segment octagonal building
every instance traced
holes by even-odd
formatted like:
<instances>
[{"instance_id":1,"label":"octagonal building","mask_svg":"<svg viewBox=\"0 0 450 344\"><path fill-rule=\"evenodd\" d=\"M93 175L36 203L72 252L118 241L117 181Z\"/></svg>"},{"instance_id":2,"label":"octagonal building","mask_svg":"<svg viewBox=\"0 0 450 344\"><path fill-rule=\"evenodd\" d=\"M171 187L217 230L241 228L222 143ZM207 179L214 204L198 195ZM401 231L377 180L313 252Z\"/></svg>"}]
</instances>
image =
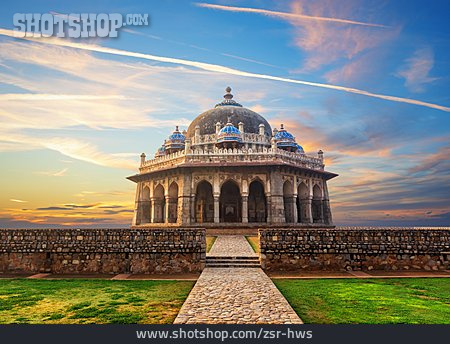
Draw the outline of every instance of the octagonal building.
<instances>
[{"instance_id":1,"label":"octagonal building","mask_svg":"<svg viewBox=\"0 0 450 344\"><path fill-rule=\"evenodd\" d=\"M153 159L146 160L145 153L141 155L139 173L127 178L137 183L134 213L132 227L193 226L211 228L258 228L267 226L326 227L333 226L327 185L327 181L338 175L324 170L323 152L319 151L316 156L307 156L292 134L281 124L279 129L272 129L264 117L234 101L231 88L227 87L224 99L213 108L204 112L194 119L187 131L181 132L177 127L156 152Z\"/></svg>"}]
</instances>

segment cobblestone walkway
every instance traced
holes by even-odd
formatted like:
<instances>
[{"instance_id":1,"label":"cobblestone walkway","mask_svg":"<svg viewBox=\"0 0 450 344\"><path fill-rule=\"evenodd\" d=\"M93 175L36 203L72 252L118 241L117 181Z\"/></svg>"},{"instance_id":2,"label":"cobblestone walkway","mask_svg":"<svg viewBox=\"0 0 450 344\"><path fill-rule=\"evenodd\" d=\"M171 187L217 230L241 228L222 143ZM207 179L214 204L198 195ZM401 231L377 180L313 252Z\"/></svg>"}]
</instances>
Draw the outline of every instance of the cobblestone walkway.
<instances>
[{"instance_id":1,"label":"cobblestone walkway","mask_svg":"<svg viewBox=\"0 0 450 344\"><path fill-rule=\"evenodd\" d=\"M259 268L205 268L188 297L174 322L176 324L191 323L201 323L212 324L217 323L240 324L250 323L293 324L302 324L301 320L275 286L269 277ZM243 236L219 236L210 252L211 255L238 256L255 255L249 244Z\"/></svg>"},{"instance_id":2,"label":"cobblestone walkway","mask_svg":"<svg viewBox=\"0 0 450 344\"><path fill-rule=\"evenodd\" d=\"M248 243L245 237L241 235L221 235L217 237L215 242L209 253L206 255L215 256L258 256L256 254Z\"/></svg>"}]
</instances>

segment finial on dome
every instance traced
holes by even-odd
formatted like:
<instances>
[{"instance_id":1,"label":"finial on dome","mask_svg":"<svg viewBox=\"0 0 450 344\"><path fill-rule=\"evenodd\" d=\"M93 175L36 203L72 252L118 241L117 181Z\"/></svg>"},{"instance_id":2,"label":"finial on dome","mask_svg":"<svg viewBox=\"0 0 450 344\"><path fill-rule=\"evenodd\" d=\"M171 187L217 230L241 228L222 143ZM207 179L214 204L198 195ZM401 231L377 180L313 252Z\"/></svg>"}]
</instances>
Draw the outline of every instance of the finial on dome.
<instances>
[{"instance_id":1,"label":"finial on dome","mask_svg":"<svg viewBox=\"0 0 450 344\"><path fill-rule=\"evenodd\" d=\"M224 96L225 99L232 99L233 97L232 93L231 95L231 89L232 91L231 87L228 86L225 91L227 92Z\"/></svg>"},{"instance_id":2,"label":"finial on dome","mask_svg":"<svg viewBox=\"0 0 450 344\"><path fill-rule=\"evenodd\" d=\"M280 126L280 130L284 130L284 124L281 124Z\"/></svg>"},{"instance_id":3,"label":"finial on dome","mask_svg":"<svg viewBox=\"0 0 450 344\"><path fill-rule=\"evenodd\" d=\"M177 124L176 127L175 131L179 131L179 126Z\"/></svg>"},{"instance_id":4,"label":"finial on dome","mask_svg":"<svg viewBox=\"0 0 450 344\"><path fill-rule=\"evenodd\" d=\"M242 105L238 103L234 100L233 99L232 100L233 96L231 93L232 88L228 86L225 90L226 92L227 93L223 96L224 98L225 99L221 102L215 105L215 107L226 106L233 106L242 107Z\"/></svg>"}]
</instances>

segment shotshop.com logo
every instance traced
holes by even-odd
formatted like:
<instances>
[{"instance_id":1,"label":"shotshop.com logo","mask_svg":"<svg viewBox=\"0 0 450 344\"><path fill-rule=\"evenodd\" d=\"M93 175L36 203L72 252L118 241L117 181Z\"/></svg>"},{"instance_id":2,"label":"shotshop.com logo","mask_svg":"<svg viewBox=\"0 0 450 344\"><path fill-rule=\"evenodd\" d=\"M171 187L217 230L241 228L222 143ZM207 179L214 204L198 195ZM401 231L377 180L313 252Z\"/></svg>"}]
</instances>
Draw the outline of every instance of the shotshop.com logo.
<instances>
[{"instance_id":1,"label":"shotshop.com logo","mask_svg":"<svg viewBox=\"0 0 450 344\"><path fill-rule=\"evenodd\" d=\"M80 38L101 37L118 37L118 30L125 26L136 26L149 25L149 14L128 14L124 15L117 13L109 13L111 14L102 13L96 14L92 13L70 14L48 13L41 14L37 13L17 13L13 15L13 24L16 37L49 37L53 36L60 37Z\"/></svg>"}]
</instances>

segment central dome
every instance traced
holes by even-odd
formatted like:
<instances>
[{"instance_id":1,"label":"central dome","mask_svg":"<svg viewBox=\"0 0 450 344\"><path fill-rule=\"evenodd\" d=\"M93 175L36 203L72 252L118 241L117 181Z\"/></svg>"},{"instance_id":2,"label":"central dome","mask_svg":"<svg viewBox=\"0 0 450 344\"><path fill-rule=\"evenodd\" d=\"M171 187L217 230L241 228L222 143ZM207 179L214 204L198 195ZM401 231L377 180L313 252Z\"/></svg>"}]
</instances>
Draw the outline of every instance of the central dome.
<instances>
[{"instance_id":1,"label":"central dome","mask_svg":"<svg viewBox=\"0 0 450 344\"><path fill-rule=\"evenodd\" d=\"M231 88L227 86L226 93L224 96L224 100L213 108L202 113L193 120L187 131L187 137L194 137L196 125L200 127L200 135L212 134L216 134L216 123L219 122L223 125L230 121L233 123L238 123L242 122L244 126L244 132L258 134L259 132L259 125L263 123L266 136L271 137L272 133L270 125L264 117L253 111L244 107L232 99Z\"/></svg>"}]
</instances>

